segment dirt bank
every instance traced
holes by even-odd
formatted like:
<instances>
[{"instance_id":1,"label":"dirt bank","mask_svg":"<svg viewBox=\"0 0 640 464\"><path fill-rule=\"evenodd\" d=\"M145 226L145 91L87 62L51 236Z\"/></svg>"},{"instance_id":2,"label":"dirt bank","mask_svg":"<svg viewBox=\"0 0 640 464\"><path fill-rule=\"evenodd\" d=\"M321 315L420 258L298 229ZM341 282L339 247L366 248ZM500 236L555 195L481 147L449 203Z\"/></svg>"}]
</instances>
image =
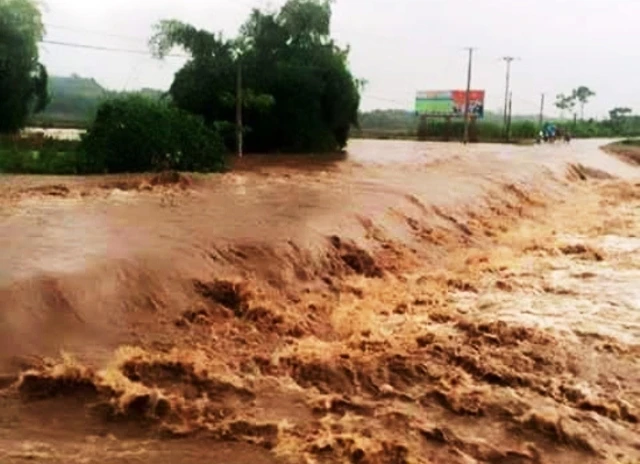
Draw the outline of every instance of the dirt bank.
<instances>
[{"instance_id":1,"label":"dirt bank","mask_svg":"<svg viewBox=\"0 0 640 464\"><path fill-rule=\"evenodd\" d=\"M634 166L640 165L640 140L636 139L631 139L610 144L605 147L605 151L617 157L623 161Z\"/></svg>"},{"instance_id":2,"label":"dirt bank","mask_svg":"<svg viewBox=\"0 0 640 464\"><path fill-rule=\"evenodd\" d=\"M1 177L0 274L0 350L2 354L0 374L0 462L202 462L203 457L213 462L512 463L568 463L633 462L640 457L640 371L636 363L640 338L638 242L640 191L629 168L586 142L568 147L509 147L357 142L346 160L321 158L303 165L298 161L245 160L232 175L189 178L179 176L73 179Z\"/></svg>"}]
</instances>

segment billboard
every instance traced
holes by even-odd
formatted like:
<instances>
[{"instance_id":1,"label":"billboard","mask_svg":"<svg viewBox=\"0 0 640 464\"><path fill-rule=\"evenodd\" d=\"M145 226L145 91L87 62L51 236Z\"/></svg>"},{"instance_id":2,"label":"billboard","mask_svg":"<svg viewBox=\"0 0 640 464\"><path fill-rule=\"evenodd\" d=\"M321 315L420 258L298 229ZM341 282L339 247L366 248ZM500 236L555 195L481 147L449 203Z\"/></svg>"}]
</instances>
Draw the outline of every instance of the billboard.
<instances>
[{"instance_id":1,"label":"billboard","mask_svg":"<svg viewBox=\"0 0 640 464\"><path fill-rule=\"evenodd\" d=\"M466 102L466 91L462 90L448 90L444 91L421 91L417 93L415 109L416 113L423 115L446 117L464 117L465 106ZM477 118L482 118L484 114L484 110L485 90L471 90L469 93L469 106L470 114Z\"/></svg>"}]
</instances>

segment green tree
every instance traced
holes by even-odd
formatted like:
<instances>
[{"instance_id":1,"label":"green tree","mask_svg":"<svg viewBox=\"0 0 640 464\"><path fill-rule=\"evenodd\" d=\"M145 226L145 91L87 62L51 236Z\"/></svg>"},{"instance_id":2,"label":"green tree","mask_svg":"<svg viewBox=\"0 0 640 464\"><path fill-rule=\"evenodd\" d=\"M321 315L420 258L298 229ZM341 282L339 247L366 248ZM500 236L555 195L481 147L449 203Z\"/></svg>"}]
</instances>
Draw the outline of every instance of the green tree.
<instances>
[{"instance_id":1,"label":"green tree","mask_svg":"<svg viewBox=\"0 0 640 464\"><path fill-rule=\"evenodd\" d=\"M557 94L556 99L555 106L561 111L561 115L564 116L564 113L567 111L573 115L576 104L576 98L574 94L568 96L564 94Z\"/></svg>"},{"instance_id":2,"label":"green tree","mask_svg":"<svg viewBox=\"0 0 640 464\"><path fill-rule=\"evenodd\" d=\"M630 115L632 112L631 108L625 107L616 107L609 111L610 118L613 122L614 121L620 120Z\"/></svg>"},{"instance_id":3,"label":"green tree","mask_svg":"<svg viewBox=\"0 0 640 464\"><path fill-rule=\"evenodd\" d=\"M632 111L631 108L625 107L616 107L609 111L610 118L608 122L610 127L618 134L623 135L629 132L633 132L634 126L636 126L634 119L631 115Z\"/></svg>"},{"instance_id":4,"label":"green tree","mask_svg":"<svg viewBox=\"0 0 640 464\"><path fill-rule=\"evenodd\" d=\"M205 125L201 118L182 111L164 100L152 99L140 95L133 94L120 96L106 101L100 105L95 120L82 140L81 147L84 163L82 170L86 172L107 172L111 173L136 172L169 169L184 171L212 172L224 169L224 148L218 133Z\"/></svg>"},{"instance_id":5,"label":"green tree","mask_svg":"<svg viewBox=\"0 0 640 464\"><path fill-rule=\"evenodd\" d=\"M243 26L238 37L233 40L174 21L163 21L158 25L150 46L156 55L164 56L175 46L180 46L190 54L191 58L177 74L170 90L171 96L178 106L190 112L201 115L210 123L233 125L235 118L237 69L242 69L244 122L248 128L246 142L249 151L282 151L297 152L330 151L343 148L346 144L351 126L357 124L357 114L360 98L360 82L353 77L348 66L348 49L338 47L330 36L331 6L329 1L315 0L290 0L278 11L267 12L255 9Z\"/></svg>"},{"instance_id":6,"label":"green tree","mask_svg":"<svg viewBox=\"0 0 640 464\"><path fill-rule=\"evenodd\" d=\"M0 132L14 132L23 127L30 113L41 111L46 105L48 101L47 88L47 73L45 67L38 62L38 42L43 38L44 30L40 11L34 0L0 0Z\"/></svg>"},{"instance_id":7,"label":"green tree","mask_svg":"<svg viewBox=\"0 0 640 464\"><path fill-rule=\"evenodd\" d=\"M590 99L597 94L589 88L585 86L580 86L573 90L572 94L574 101L580 102L581 116L581 120L584 120L584 108Z\"/></svg>"}]
</instances>

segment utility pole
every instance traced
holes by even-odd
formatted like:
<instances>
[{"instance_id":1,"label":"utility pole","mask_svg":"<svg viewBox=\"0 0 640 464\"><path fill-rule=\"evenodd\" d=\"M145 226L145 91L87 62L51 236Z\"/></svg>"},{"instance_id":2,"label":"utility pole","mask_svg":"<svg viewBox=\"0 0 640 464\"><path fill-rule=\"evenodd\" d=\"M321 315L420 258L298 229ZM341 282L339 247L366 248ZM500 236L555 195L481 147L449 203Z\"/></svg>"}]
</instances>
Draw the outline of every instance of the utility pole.
<instances>
[{"instance_id":1,"label":"utility pole","mask_svg":"<svg viewBox=\"0 0 640 464\"><path fill-rule=\"evenodd\" d=\"M242 67L240 58L238 55L237 62L236 94L236 130L237 152L238 157L243 157L243 101L242 78Z\"/></svg>"},{"instance_id":2,"label":"utility pole","mask_svg":"<svg viewBox=\"0 0 640 464\"><path fill-rule=\"evenodd\" d=\"M540 111L539 118L539 123L540 129L543 125L544 119L544 112L545 98L545 94L543 93L542 92L541 97Z\"/></svg>"},{"instance_id":3,"label":"utility pole","mask_svg":"<svg viewBox=\"0 0 640 464\"><path fill-rule=\"evenodd\" d=\"M506 62L506 83L505 92L504 115L504 125L507 126L508 108L510 88L511 63L518 58L510 56L506 56L501 59Z\"/></svg>"},{"instance_id":4,"label":"utility pole","mask_svg":"<svg viewBox=\"0 0 640 464\"><path fill-rule=\"evenodd\" d=\"M464 130L464 136L463 143L466 144L469 142L469 129L470 119L469 115L470 105L470 93L471 89L472 69L473 53L474 49L473 47L469 47L465 49L468 50L469 56L468 61L467 80L467 84L465 100L465 106L464 117L465 121Z\"/></svg>"},{"instance_id":5,"label":"utility pole","mask_svg":"<svg viewBox=\"0 0 640 464\"><path fill-rule=\"evenodd\" d=\"M510 140L511 135L512 113L512 102L513 104L512 92L510 92L508 96L508 112L507 116L506 133L506 137L508 143Z\"/></svg>"}]
</instances>

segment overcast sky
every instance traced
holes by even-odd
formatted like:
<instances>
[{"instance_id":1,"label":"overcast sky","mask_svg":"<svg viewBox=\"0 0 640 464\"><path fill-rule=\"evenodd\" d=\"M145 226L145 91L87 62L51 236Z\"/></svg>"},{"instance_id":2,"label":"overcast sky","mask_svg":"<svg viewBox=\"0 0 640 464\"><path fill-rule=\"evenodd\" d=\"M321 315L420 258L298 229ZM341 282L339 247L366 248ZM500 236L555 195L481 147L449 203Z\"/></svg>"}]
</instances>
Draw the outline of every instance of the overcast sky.
<instances>
[{"instance_id":1,"label":"overcast sky","mask_svg":"<svg viewBox=\"0 0 640 464\"><path fill-rule=\"evenodd\" d=\"M490 110L501 109L504 100L505 66L499 57L510 54L522 58L512 66L512 84L515 113L538 113L541 92L547 93L549 111L556 94L585 84L598 93L586 110L586 116L603 117L613 106L629 106L640 112L640 56L637 33L640 16L640 0L336 0L333 12L333 35L341 43L350 45L352 71L369 82L361 108L412 108L416 90L465 88L466 82L467 46L478 47L474 62L473 87L487 90L486 108ZM234 35L253 7L281 5L284 1L243 0L44 0L44 14L48 40L134 50L146 50L152 25L161 19L176 18L213 31L221 31L230 36ZM148 87L167 89L183 61L173 58L160 63L149 56L72 48L46 44L41 47L41 58L51 74L93 77L104 86L116 90Z\"/></svg>"}]
</instances>

